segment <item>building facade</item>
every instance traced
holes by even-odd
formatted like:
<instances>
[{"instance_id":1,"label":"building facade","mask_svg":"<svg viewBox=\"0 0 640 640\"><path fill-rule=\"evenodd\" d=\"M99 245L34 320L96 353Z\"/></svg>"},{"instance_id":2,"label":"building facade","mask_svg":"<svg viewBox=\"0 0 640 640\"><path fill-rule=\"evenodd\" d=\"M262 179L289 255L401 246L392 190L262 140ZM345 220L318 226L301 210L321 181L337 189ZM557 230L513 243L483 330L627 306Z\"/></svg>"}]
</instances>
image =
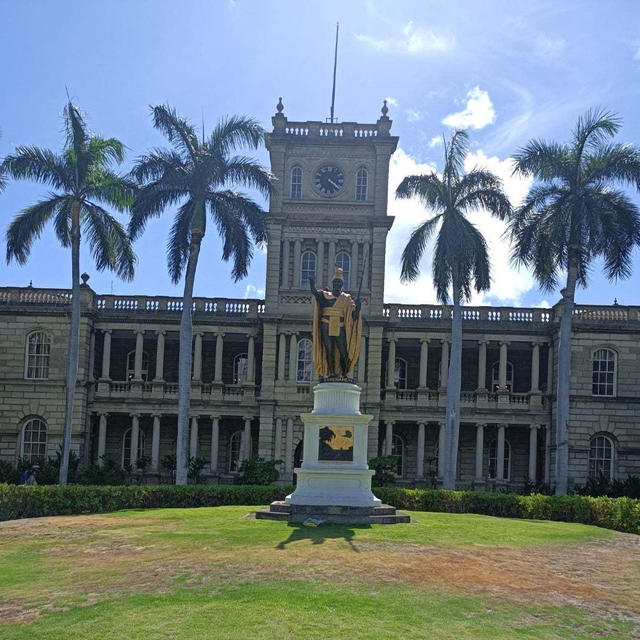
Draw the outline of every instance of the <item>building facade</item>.
<instances>
[{"instance_id":1,"label":"building facade","mask_svg":"<svg viewBox=\"0 0 640 640\"><path fill-rule=\"evenodd\" d=\"M384 304L385 239L394 219L387 214L389 162L397 144L385 106L376 124L292 122L286 118L280 101L267 142L273 172L278 179L269 207L265 300L195 298L190 453L208 460L203 477L212 482L232 482L243 460L253 454L280 461L281 480L291 481L302 452L300 414L311 410L314 375L311 360L311 275L320 286L330 283L335 265L343 268L346 291L360 292L364 322L362 348L355 375L362 392L362 411L375 416L369 431L369 456L396 454L399 483L436 486L441 476L450 335L449 306ZM81 346L71 445L84 462L132 464L142 455L150 457L148 479L155 482L163 475L162 458L176 452L178 347L182 299L159 296L119 296L95 294L86 277L81 289ZM458 483L466 487L522 486L523 482L551 482L554 462L554 398L560 307L550 308L465 307L463 311L463 361ZM569 482L583 484L589 475L621 478L640 472L640 307L578 305L575 312L572 352ZM13 461L54 455L62 439L70 291L29 288L0 288L0 459Z\"/></svg>"}]
</instances>

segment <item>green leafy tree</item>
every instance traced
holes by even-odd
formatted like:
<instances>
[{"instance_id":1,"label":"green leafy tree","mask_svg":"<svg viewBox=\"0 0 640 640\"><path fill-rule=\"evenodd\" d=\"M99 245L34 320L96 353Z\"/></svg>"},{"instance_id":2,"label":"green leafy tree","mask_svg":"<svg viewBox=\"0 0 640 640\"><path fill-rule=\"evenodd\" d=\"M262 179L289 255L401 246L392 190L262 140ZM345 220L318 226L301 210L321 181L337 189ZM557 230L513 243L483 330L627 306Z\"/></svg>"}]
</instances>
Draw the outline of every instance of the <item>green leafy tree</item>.
<instances>
[{"instance_id":1,"label":"green leafy tree","mask_svg":"<svg viewBox=\"0 0 640 640\"><path fill-rule=\"evenodd\" d=\"M253 244L266 242L265 216L261 207L249 197L230 188L234 184L256 189L266 196L270 193L271 173L247 156L231 155L239 145L257 149L265 136L262 128L254 119L233 116L219 122L207 139L199 140L194 127L168 106L156 106L151 109L155 128L161 131L172 145L172 149L154 149L136 162L132 175L141 186L133 207L129 228L130 237L134 240L140 236L150 218L159 216L168 208L178 206L168 240L168 269L173 282L178 284L184 272L183 308L180 323L178 419L176 484L186 484L188 475L188 431L191 385L192 357L192 302L195 277L202 239L206 232L208 215L223 239L222 259L233 261L232 277L236 281L246 276L253 253Z\"/></svg>"},{"instance_id":2,"label":"green leafy tree","mask_svg":"<svg viewBox=\"0 0 640 640\"><path fill-rule=\"evenodd\" d=\"M572 320L576 286L586 286L590 266L595 258L603 259L605 276L611 280L630 277L633 247L640 242L640 222L638 208L621 188L626 185L640 186L640 157L638 151L630 145L609 142L620 128L620 119L613 114L603 111L590 111L579 118L568 144L533 140L515 154L515 173L534 176L534 183L523 203L515 212L510 223L510 233L514 243L513 258L515 262L531 268L540 286L546 290L555 289L560 272L566 272L566 282L562 294L562 310L559 341L557 386L555 491L559 494L567 494L568 472L568 434Z\"/></svg>"},{"instance_id":3,"label":"green leafy tree","mask_svg":"<svg viewBox=\"0 0 640 640\"><path fill-rule=\"evenodd\" d=\"M432 266L432 273L438 299L446 305L451 291L453 301L451 337L451 351L448 371L443 488L455 489L460 416L462 334L462 316L461 305L470 298L473 289L480 292L490 289L490 263L485 240L481 233L467 218L467 214L479 210L486 210L501 219L507 218L511 212L510 203L503 191L501 180L489 171L476 168L464 174L464 161L468 151L468 134L464 131L455 131L449 140L444 139L444 165L442 177L434 171L425 175L416 175L405 177L396 190L396 198L417 197L427 209L436 214L415 227L403 252L401 275L402 281L415 281L420 275L420 263L429 240L437 230Z\"/></svg>"},{"instance_id":4,"label":"green leafy tree","mask_svg":"<svg viewBox=\"0 0 640 640\"><path fill-rule=\"evenodd\" d=\"M125 210L133 201L134 184L114 172L111 167L123 160L124 148L121 142L112 138L107 139L91 135L78 108L69 101L64 111L66 142L61 154L34 146L20 146L3 161L0 172L11 178L35 181L53 188L45 198L21 211L9 225L6 236L7 244L6 258L8 263L14 260L19 264L27 263L33 241L39 238L46 224L51 220L57 238L62 246L71 250L72 292L66 383L65 414L62 457L59 475L60 484L67 484L75 386L77 378L80 318L80 261L81 233L85 233L98 270L110 269L123 279L129 280L133 278L135 257L125 228L103 205L119 211Z\"/></svg>"}]
</instances>

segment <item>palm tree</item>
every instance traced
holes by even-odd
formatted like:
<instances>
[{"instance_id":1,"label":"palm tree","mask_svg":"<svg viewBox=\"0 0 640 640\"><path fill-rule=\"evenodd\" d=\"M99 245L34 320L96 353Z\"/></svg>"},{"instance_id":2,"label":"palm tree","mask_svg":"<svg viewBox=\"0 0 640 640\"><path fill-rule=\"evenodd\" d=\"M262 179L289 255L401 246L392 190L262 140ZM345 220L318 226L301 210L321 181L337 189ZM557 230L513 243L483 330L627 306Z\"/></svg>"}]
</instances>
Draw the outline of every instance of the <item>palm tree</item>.
<instances>
[{"instance_id":1,"label":"palm tree","mask_svg":"<svg viewBox=\"0 0 640 640\"><path fill-rule=\"evenodd\" d=\"M626 185L640 186L640 154L632 146L608 142L619 131L620 119L610 112L594 110L579 118L568 144L532 140L515 154L515 173L534 176L535 181L524 202L515 212L510 224L510 233L514 242L513 257L515 262L530 267L542 288L550 291L555 287L560 272L567 271L566 284L561 293L563 301L559 340L557 389L555 491L559 494L567 493L568 473L568 433L572 319L576 286L586 286L589 267L595 257L604 259L604 272L608 279L627 278L631 273L632 248L640 242L640 222L638 208L619 187Z\"/></svg>"},{"instance_id":2,"label":"palm tree","mask_svg":"<svg viewBox=\"0 0 640 640\"><path fill-rule=\"evenodd\" d=\"M270 191L272 176L267 170L248 157L230 154L240 145L257 149L265 136L262 128L254 119L234 116L221 120L207 139L199 140L194 127L168 106L156 106L151 108L154 126L164 134L172 145L172 149L155 149L138 159L131 174L141 186L132 211L129 230L131 239L138 238L150 218L159 216L167 207L178 205L167 247L169 275L174 283L178 283L185 272L183 303L180 328L178 422L176 484L187 484L188 424L190 404L192 360L192 300L195 275L202 240L206 231L208 212L223 241L222 259L233 260L232 275L235 281L245 277L253 255L252 244L266 242L265 212L249 197L228 187L233 183L255 188L266 196Z\"/></svg>"},{"instance_id":3,"label":"palm tree","mask_svg":"<svg viewBox=\"0 0 640 640\"><path fill-rule=\"evenodd\" d=\"M67 482L75 386L77 379L80 315L80 246L81 232L85 233L98 270L110 269L123 279L129 280L133 278L135 258L126 230L111 213L104 209L101 203L120 211L125 210L133 200L135 185L112 171L111 164L123 162L124 146L118 140L90 135L79 109L69 101L64 111L66 142L61 154L34 146L20 146L4 160L0 172L14 179L27 179L50 186L53 190L42 200L26 208L13 219L7 230L7 263L15 259L18 264L26 264L33 241L40 237L46 223L52 220L56 236L63 247L71 249L72 283L71 317L66 380L65 417L59 479L61 485Z\"/></svg>"},{"instance_id":4,"label":"palm tree","mask_svg":"<svg viewBox=\"0 0 640 640\"><path fill-rule=\"evenodd\" d=\"M455 131L449 141L444 140L444 169L441 177L434 171L429 174L405 177L396 190L396 198L416 197L435 215L418 225L412 233L402 255L401 281L415 281L420 273L420 263L428 241L438 228L432 270L438 299L446 305L451 290L453 300L451 354L448 373L443 484L444 489L455 489L460 416L462 333L462 319L461 304L469 299L473 288L478 292L490 289L490 264L485 239L477 228L466 218L466 214L483 208L503 220L511 213L510 203L503 191L501 181L489 171L476 168L464 175L464 162L468 149L468 134L464 131Z\"/></svg>"}]
</instances>

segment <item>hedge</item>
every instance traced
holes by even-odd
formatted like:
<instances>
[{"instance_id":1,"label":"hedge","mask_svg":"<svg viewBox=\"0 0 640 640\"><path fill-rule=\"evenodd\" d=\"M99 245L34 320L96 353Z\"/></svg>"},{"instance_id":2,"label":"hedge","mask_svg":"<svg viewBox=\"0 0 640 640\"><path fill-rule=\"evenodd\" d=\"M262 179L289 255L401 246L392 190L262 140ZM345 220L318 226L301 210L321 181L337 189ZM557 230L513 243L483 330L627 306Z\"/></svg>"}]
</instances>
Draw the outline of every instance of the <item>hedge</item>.
<instances>
[{"instance_id":1,"label":"hedge","mask_svg":"<svg viewBox=\"0 0 640 640\"><path fill-rule=\"evenodd\" d=\"M196 485L184 486L166 485L92 486L18 486L0 484L0 520L45 516L108 512L126 509L236 505L261 505L283 499L294 488L285 486L221 485ZM549 520L583 523L640 535L640 499L579 496L551 496L536 494L526 496L515 494L378 487L374 492L384 503L391 504L400 509L452 513L471 513L503 517Z\"/></svg>"}]
</instances>

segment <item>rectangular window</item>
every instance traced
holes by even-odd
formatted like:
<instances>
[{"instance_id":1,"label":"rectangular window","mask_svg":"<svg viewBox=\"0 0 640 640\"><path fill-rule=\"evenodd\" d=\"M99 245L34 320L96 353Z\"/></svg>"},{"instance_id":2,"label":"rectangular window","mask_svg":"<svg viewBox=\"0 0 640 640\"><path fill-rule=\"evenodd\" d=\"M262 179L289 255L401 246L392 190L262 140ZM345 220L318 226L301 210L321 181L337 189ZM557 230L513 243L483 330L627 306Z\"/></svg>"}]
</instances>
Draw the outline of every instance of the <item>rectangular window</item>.
<instances>
[{"instance_id":1,"label":"rectangular window","mask_svg":"<svg viewBox=\"0 0 640 640\"><path fill-rule=\"evenodd\" d=\"M49 376L49 367L51 344L51 336L44 332L35 332L27 336L25 377L28 379L47 379Z\"/></svg>"},{"instance_id":2,"label":"rectangular window","mask_svg":"<svg viewBox=\"0 0 640 640\"><path fill-rule=\"evenodd\" d=\"M295 167L291 173L291 199L301 199L302 189L302 171L299 167Z\"/></svg>"}]
</instances>

